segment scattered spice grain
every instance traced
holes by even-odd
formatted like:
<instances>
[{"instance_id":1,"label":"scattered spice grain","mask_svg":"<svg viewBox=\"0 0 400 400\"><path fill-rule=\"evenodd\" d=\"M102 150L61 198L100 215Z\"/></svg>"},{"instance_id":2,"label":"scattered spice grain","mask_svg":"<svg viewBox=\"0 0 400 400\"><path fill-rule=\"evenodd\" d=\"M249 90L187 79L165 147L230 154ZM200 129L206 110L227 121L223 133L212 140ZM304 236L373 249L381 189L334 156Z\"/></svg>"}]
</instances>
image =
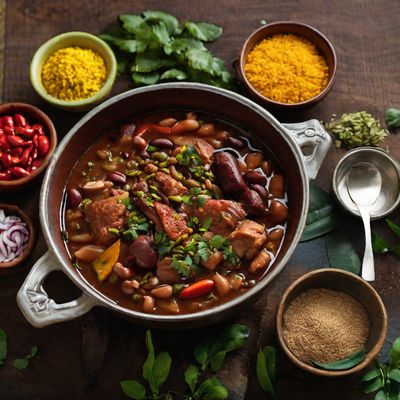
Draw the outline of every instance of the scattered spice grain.
<instances>
[{"instance_id":1,"label":"scattered spice grain","mask_svg":"<svg viewBox=\"0 0 400 400\"><path fill-rule=\"evenodd\" d=\"M100 90L106 80L107 70L104 60L101 55L92 50L78 47L68 47L56 51L47 59L43 66L41 75L42 83L46 91L52 96L60 100L73 101L85 99L92 96Z\"/></svg>"},{"instance_id":2,"label":"scattered spice grain","mask_svg":"<svg viewBox=\"0 0 400 400\"><path fill-rule=\"evenodd\" d=\"M327 86L329 76L327 62L312 42L305 38L292 34L275 34L257 43L247 56L244 68L246 77L254 88L262 95L277 102L293 104L305 101L318 95Z\"/></svg>"},{"instance_id":3,"label":"scattered spice grain","mask_svg":"<svg viewBox=\"0 0 400 400\"><path fill-rule=\"evenodd\" d=\"M283 334L287 345L296 357L305 362L315 361L322 363L328 363L344 359L354 352L363 349L369 335L369 322L367 314L363 306L351 296L345 293L329 289L319 288L317 289L310 289L302 293L291 302L283 316L284 322Z\"/></svg>"}]
</instances>

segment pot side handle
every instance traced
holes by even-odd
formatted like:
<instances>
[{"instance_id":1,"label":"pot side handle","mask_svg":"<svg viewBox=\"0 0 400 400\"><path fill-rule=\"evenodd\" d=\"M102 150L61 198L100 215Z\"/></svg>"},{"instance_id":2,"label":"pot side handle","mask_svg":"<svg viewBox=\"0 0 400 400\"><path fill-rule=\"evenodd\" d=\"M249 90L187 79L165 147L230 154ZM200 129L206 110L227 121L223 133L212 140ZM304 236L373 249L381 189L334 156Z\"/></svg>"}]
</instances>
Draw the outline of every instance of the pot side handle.
<instances>
[{"instance_id":1,"label":"pot side handle","mask_svg":"<svg viewBox=\"0 0 400 400\"><path fill-rule=\"evenodd\" d=\"M35 263L17 294L17 303L22 313L30 324L37 328L44 327L51 324L74 319L88 312L96 303L85 294L77 299L63 304L58 304L48 296L42 285L48 274L54 271L60 270L59 263L52 253L48 251Z\"/></svg>"},{"instance_id":2,"label":"pot side handle","mask_svg":"<svg viewBox=\"0 0 400 400\"><path fill-rule=\"evenodd\" d=\"M286 128L286 130L302 149L307 148L307 156L303 152L303 156L309 178L311 179L315 179L329 149L332 141L331 137L318 120L314 119L303 122L297 123L285 123L281 124Z\"/></svg>"}]
</instances>

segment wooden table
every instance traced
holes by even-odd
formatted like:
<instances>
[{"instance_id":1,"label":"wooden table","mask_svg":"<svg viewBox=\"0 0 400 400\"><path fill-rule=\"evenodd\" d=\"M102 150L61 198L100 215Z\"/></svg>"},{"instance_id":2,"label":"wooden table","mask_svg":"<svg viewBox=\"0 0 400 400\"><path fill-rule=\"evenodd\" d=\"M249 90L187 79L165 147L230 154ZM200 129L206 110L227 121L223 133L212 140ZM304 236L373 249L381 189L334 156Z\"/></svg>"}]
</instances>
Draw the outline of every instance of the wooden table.
<instances>
[{"instance_id":1,"label":"wooden table","mask_svg":"<svg viewBox=\"0 0 400 400\"><path fill-rule=\"evenodd\" d=\"M138 13L146 9L159 9L171 12L181 19L212 21L225 27L222 37L209 47L230 65L237 56L246 37L260 25L260 21L294 20L308 23L320 29L332 41L339 60L336 84L324 102L301 114L278 116L283 121L299 121L311 118L329 120L332 114L365 109L383 120L385 109L390 106L400 107L400 60L398 4L395 0L322 1L311 0L275 2L262 0L242 1L238 0L168 1L157 0L136 2L116 1L44 1L14 0L8 2L0 1L1 20L0 33L5 38L1 41L0 96L3 102L20 101L36 105L48 113L55 123L60 140L81 116L55 110L46 104L35 94L29 81L29 63L35 49L52 36L66 31L79 30L99 33L123 12ZM141 367L146 354L144 344L144 330L101 309L96 309L76 321L35 329L26 322L16 305L15 296L30 267L47 250L38 224L39 234L35 250L25 266L15 273L0 276L0 327L8 333L9 356L4 366L0 368L0 399L124 399L118 383L123 379L140 378ZM288 284L309 270L328 265L322 240L317 240L299 245L284 271L267 289L259 302L238 316L237 320L250 326L251 335L244 349L228 357L225 368L218 375L230 389L230 399L265 399L255 377L255 358L259 347L275 343L273 318L277 303ZM279 350L279 379L277 388L280 398L293 400L334 399L366 399L360 390L360 375L338 380L317 378L296 368ZM193 332L153 332L157 350L168 350L174 359L171 378L167 387L184 390L182 372L191 360L196 341L206 332L218 332L226 323ZM398 259L390 256L376 256L377 278L374 284L386 304L390 320L388 340L392 341L400 332L400 271ZM61 274L56 273L48 278L45 286L49 294L60 302L75 298L80 292ZM39 183L32 191L16 194L0 194L0 201L16 203L38 220ZM345 151L332 148L317 179L318 183L329 191L333 168ZM25 371L19 372L12 367L12 360L27 353L34 344L40 348L40 354ZM355 226L353 238L362 254L362 230L359 221L349 218L349 225ZM394 156L400 157L399 141L394 133L385 143ZM132 87L127 80L119 78L113 92L118 93ZM374 229L384 230L383 222L373 224ZM391 216L398 222L398 211Z\"/></svg>"}]
</instances>

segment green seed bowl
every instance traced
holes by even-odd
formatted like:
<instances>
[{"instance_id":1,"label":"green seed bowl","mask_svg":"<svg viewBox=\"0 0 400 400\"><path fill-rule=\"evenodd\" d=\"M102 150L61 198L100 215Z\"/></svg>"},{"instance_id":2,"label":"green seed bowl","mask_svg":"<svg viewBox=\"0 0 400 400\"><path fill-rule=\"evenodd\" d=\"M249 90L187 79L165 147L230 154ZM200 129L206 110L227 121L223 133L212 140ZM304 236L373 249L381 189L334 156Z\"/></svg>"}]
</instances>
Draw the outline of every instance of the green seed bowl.
<instances>
[{"instance_id":1,"label":"green seed bowl","mask_svg":"<svg viewBox=\"0 0 400 400\"><path fill-rule=\"evenodd\" d=\"M113 52L107 43L96 36L89 33L76 31L61 34L54 37L43 44L39 48L35 53L30 64L30 79L33 86L38 95L52 105L65 111L78 112L87 111L107 98L110 93L116 77L117 67L117 62ZM73 101L60 100L48 94L43 86L41 78L42 67L48 58L56 51L60 49L73 46L90 49L100 54L103 58L105 62L107 70L107 76L103 87L94 95L85 99Z\"/></svg>"}]
</instances>

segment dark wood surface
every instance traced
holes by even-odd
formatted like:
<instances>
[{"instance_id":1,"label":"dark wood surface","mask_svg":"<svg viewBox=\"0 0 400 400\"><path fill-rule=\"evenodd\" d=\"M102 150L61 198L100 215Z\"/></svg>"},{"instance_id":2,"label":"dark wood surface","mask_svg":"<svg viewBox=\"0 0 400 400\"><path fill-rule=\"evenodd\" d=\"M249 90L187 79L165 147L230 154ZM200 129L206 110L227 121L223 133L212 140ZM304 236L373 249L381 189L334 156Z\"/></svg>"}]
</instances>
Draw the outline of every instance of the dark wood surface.
<instances>
[{"instance_id":1,"label":"dark wood surface","mask_svg":"<svg viewBox=\"0 0 400 400\"><path fill-rule=\"evenodd\" d=\"M146 9L159 9L171 12L181 19L212 21L224 27L224 35L210 48L230 65L237 56L246 37L260 25L260 21L294 20L308 23L319 29L332 41L338 55L338 72L334 88L323 102L302 114L279 115L280 121L299 121L311 118L328 120L333 113L366 110L383 119L384 110L389 106L400 107L400 45L399 2L387 0L320 1L316 0L290 1L241 0L167 1L108 1L14 0L6 3L3 18L5 25L2 102L20 101L37 105L50 115L57 129L60 140L81 116L55 110L43 102L34 92L29 80L29 63L35 49L46 40L59 33L75 30L88 31L97 34L124 12L138 13ZM33 328L26 322L16 305L15 296L30 267L47 250L38 224L39 233L35 250L26 264L14 273L0 276L0 327L8 333L9 356L4 366L0 368L0 399L124 399L118 383L123 379L139 378L142 364L145 357L144 330L101 309L95 309L77 320L40 329ZM258 385L255 375L256 352L260 346L275 344L273 317L277 303L286 287L305 272L328 264L323 241L319 239L299 246L284 271L266 290L258 302L238 316L236 320L249 325L251 335L244 349L229 357L219 377L230 389L230 399L263 399L265 395ZM343 379L322 379L299 370L278 350L279 376L277 390L281 399L299 400L334 399L355 400L369 398L360 391L360 374ZM228 323L188 332L153 332L157 351L168 350L174 358L169 388L184 390L182 375L185 367L190 363L196 341L206 332L217 332ZM376 257L377 280L374 284L386 305L389 316L388 342L400 334L400 274L399 259L389 255ZM58 301L72 300L80 292L61 274L52 274L45 283L46 291ZM0 201L16 203L38 220L39 183L32 191L16 194L0 194ZM317 179L319 184L329 191L333 168L345 151L332 148ZM25 371L19 372L12 367L12 360L27 353L34 344L40 348L40 354ZM348 223L352 237L361 254L363 232L359 221L349 217ZM399 139L394 133L384 144L396 158L400 157ZM118 78L114 94L132 87L127 80ZM373 228L384 232L382 221L373 223ZM399 223L399 211L390 216Z\"/></svg>"}]
</instances>

